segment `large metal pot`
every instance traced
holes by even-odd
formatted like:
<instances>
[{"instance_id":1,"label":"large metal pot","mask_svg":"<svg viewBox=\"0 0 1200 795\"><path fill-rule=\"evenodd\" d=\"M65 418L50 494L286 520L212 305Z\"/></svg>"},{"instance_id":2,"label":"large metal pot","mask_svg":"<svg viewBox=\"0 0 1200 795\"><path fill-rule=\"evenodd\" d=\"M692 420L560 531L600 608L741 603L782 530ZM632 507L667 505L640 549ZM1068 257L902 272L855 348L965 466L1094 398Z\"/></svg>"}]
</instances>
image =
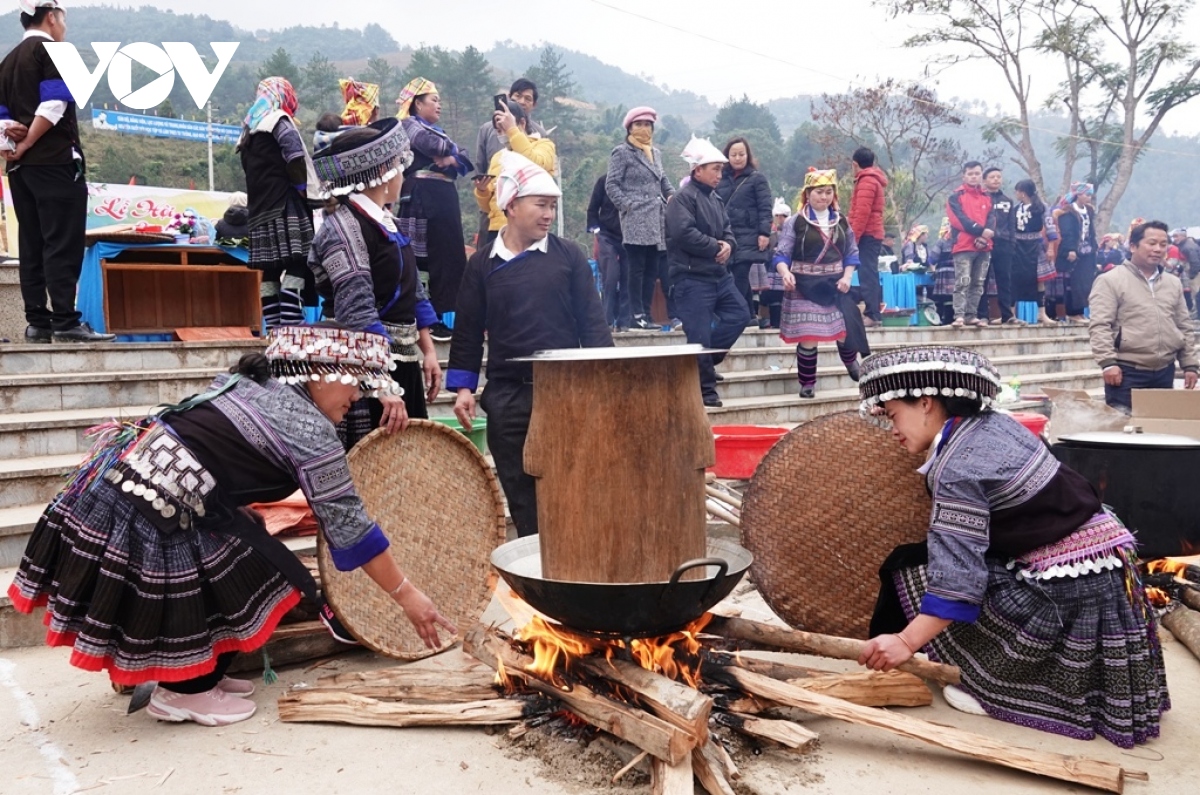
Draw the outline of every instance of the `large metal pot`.
<instances>
[{"instance_id":1,"label":"large metal pot","mask_svg":"<svg viewBox=\"0 0 1200 795\"><path fill-rule=\"evenodd\" d=\"M686 562L679 566L668 582L638 583L594 583L547 580L541 577L540 539L536 535L504 544L492 552L491 563L518 595L537 610L570 628L584 632L625 637L648 637L665 635L684 628L731 592L751 564L753 557L747 550L729 541L709 539L707 549L709 557ZM704 579L682 580L681 575L701 567L705 569Z\"/></svg>"},{"instance_id":2,"label":"large metal pot","mask_svg":"<svg viewBox=\"0 0 1200 795\"><path fill-rule=\"evenodd\" d=\"M1061 437L1052 449L1055 456L1095 485L1104 503L1110 506L1137 538L1140 557L1147 559L1184 554L1200 547L1200 490L1195 483L1196 473L1200 471L1200 441L1186 437L1163 434L1144 434L1109 432L1092 432Z\"/></svg>"}]
</instances>

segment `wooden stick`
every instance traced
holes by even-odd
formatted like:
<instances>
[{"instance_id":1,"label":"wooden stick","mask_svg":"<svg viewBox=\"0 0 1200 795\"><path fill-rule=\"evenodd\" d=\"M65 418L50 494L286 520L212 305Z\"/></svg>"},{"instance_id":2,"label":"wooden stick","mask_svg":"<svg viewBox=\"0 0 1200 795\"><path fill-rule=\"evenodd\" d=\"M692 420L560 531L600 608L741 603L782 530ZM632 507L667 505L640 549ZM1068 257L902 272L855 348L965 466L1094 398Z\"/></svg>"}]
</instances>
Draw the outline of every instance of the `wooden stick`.
<instances>
[{"instance_id":1,"label":"wooden stick","mask_svg":"<svg viewBox=\"0 0 1200 795\"><path fill-rule=\"evenodd\" d=\"M320 677L315 685L324 688L348 688L355 689L369 687L426 689L439 687L478 691L493 688L496 680L495 671L477 663L477 670L451 671L427 669L413 669L403 666L366 671L348 672Z\"/></svg>"},{"instance_id":2,"label":"wooden stick","mask_svg":"<svg viewBox=\"0 0 1200 795\"><path fill-rule=\"evenodd\" d=\"M854 705L842 700L816 693L758 674L733 667L720 669L719 675L732 681L747 691L782 705L801 709L811 713L852 723L880 728L991 763L1114 793L1122 793L1125 773L1122 767L1106 762L1083 757L1032 750L1006 744L986 736L924 721L907 715ZM714 675L714 668L708 668L709 677Z\"/></svg>"},{"instance_id":3,"label":"wooden stick","mask_svg":"<svg viewBox=\"0 0 1200 795\"><path fill-rule=\"evenodd\" d=\"M916 675L898 671L885 672L865 671L838 673L739 655L711 652L706 654L706 660L717 665L733 665L811 690L846 700L861 706L900 706L905 707L926 706L932 703L933 696L928 686Z\"/></svg>"},{"instance_id":4,"label":"wooden stick","mask_svg":"<svg viewBox=\"0 0 1200 795\"><path fill-rule=\"evenodd\" d=\"M464 684L440 686L408 685L380 685L372 684L329 686L318 685L308 689L312 691L345 693L386 702L413 701L444 704L495 700L503 697L496 684Z\"/></svg>"},{"instance_id":5,"label":"wooden stick","mask_svg":"<svg viewBox=\"0 0 1200 795\"><path fill-rule=\"evenodd\" d=\"M577 661L579 668L594 676L616 682L636 693L653 714L695 736L699 744L708 738L708 719L712 709L712 699L695 689L656 673L648 671L633 663L622 660L607 661L593 658Z\"/></svg>"},{"instance_id":6,"label":"wooden stick","mask_svg":"<svg viewBox=\"0 0 1200 795\"><path fill-rule=\"evenodd\" d=\"M740 519L721 506L710 498L706 502L706 509L710 515L722 520L735 527L740 528Z\"/></svg>"},{"instance_id":7,"label":"wooden stick","mask_svg":"<svg viewBox=\"0 0 1200 795\"><path fill-rule=\"evenodd\" d=\"M819 738L818 734L792 721L769 719L738 713L719 713L715 719L719 724L752 737L766 739L792 749L806 748Z\"/></svg>"},{"instance_id":8,"label":"wooden stick","mask_svg":"<svg viewBox=\"0 0 1200 795\"><path fill-rule=\"evenodd\" d=\"M705 490L709 496L733 508L740 510L743 504L742 499L730 494L716 486L708 485Z\"/></svg>"},{"instance_id":9,"label":"wooden stick","mask_svg":"<svg viewBox=\"0 0 1200 795\"><path fill-rule=\"evenodd\" d=\"M674 764L670 764L656 757L652 759L651 772L652 795L694 795L692 760L690 752L685 758Z\"/></svg>"},{"instance_id":10,"label":"wooden stick","mask_svg":"<svg viewBox=\"0 0 1200 795\"><path fill-rule=\"evenodd\" d=\"M611 780L613 784L618 783L621 778L645 759L650 754L646 751L642 751L617 772L613 776Z\"/></svg>"},{"instance_id":11,"label":"wooden stick","mask_svg":"<svg viewBox=\"0 0 1200 795\"><path fill-rule=\"evenodd\" d=\"M1180 604L1165 613L1161 619L1161 624L1200 660L1200 613L1184 605Z\"/></svg>"},{"instance_id":12,"label":"wooden stick","mask_svg":"<svg viewBox=\"0 0 1200 795\"><path fill-rule=\"evenodd\" d=\"M692 771L704 790L711 795L735 795L726 777L726 772L723 759L723 750L710 737L706 742L698 746L693 750L691 759Z\"/></svg>"},{"instance_id":13,"label":"wooden stick","mask_svg":"<svg viewBox=\"0 0 1200 795\"><path fill-rule=\"evenodd\" d=\"M513 699L509 699L451 704L416 704L385 702L346 692L313 688L292 691L281 697L278 702L280 720L287 722L327 722L369 726L409 727L414 726L491 725L510 724L538 713L529 702Z\"/></svg>"},{"instance_id":14,"label":"wooden stick","mask_svg":"<svg viewBox=\"0 0 1200 795\"><path fill-rule=\"evenodd\" d=\"M690 757L690 753L698 741L694 735L643 710L610 700L579 684L567 691L546 683L525 671L533 662L532 658L519 652L498 636L496 631L478 625L464 637L464 649L488 666L503 664L508 675L521 678L534 690L563 701L580 717L597 727L648 751L657 758L676 765Z\"/></svg>"},{"instance_id":15,"label":"wooden stick","mask_svg":"<svg viewBox=\"0 0 1200 795\"><path fill-rule=\"evenodd\" d=\"M715 616L705 628L704 632L735 640L750 642L760 649L774 651L790 651L848 660L857 660L861 653L864 641L776 627L746 619ZM915 657L897 668L923 678L946 684L958 684L961 680L960 672L957 667L938 664L922 658Z\"/></svg>"}]
</instances>

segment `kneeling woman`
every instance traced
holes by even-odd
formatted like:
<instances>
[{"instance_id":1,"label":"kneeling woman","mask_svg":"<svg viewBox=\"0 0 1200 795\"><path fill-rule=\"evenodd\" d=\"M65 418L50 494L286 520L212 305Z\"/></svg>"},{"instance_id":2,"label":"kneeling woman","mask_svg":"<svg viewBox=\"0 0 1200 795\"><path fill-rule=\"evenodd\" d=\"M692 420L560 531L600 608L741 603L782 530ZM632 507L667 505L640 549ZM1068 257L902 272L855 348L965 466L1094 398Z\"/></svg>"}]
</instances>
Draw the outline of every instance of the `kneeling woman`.
<instances>
[{"instance_id":1,"label":"kneeling woman","mask_svg":"<svg viewBox=\"0 0 1200 795\"><path fill-rule=\"evenodd\" d=\"M48 507L35 528L9 594L16 608L27 613L44 604L50 646L72 646L71 663L88 671L106 670L114 684L129 685L158 681L147 710L157 719L217 726L248 719L255 712L251 683L223 677L235 654L260 648L303 592L315 598L313 579L282 544L268 536L261 519L242 505L280 500L300 488L312 507L339 570L362 569L398 602L428 647L439 646L437 628L456 631L431 602L398 568L382 530L369 519L354 487L334 426L360 392L395 389L386 371L391 359L386 337L334 328L294 326L275 329L267 353L244 356L232 375L218 376L208 392L137 423L113 424L69 484Z\"/></svg>"},{"instance_id":2,"label":"kneeling woman","mask_svg":"<svg viewBox=\"0 0 1200 795\"><path fill-rule=\"evenodd\" d=\"M1159 736L1161 714L1170 707L1155 619L1137 574L1134 538L1103 506L1092 484L1053 457L1045 444L1010 416L989 411L1001 379L989 360L966 350L946 347L907 348L870 357L864 362L861 389L864 410L886 413L898 442L911 452L933 452L923 471L934 502L927 543L898 547L881 568L882 587L869 641L859 662L875 670L890 670L923 649L935 660L961 667L962 687L947 686L945 696L952 707L1079 739L1100 735L1125 749Z\"/></svg>"}]
</instances>

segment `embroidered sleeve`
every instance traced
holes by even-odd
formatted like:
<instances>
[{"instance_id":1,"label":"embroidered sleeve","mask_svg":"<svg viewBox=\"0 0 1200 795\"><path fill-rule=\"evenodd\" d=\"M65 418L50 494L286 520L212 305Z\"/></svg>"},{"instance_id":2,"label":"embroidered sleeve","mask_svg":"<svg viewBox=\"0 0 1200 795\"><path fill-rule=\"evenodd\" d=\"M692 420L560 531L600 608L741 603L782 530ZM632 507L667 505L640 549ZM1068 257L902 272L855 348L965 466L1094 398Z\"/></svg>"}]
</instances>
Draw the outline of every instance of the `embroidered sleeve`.
<instances>
[{"instance_id":1,"label":"embroidered sleeve","mask_svg":"<svg viewBox=\"0 0 1200 795\"><path fill-rule=\"evenodd\" d=\"M852 228L848 228L846 232L846 245L842 260L844 267L853 267L857 268L861 263L858 246L855 234Z\"/></svg>"},{"instance_id":2,"label":"embroidered sleeve","mask_svg":"<svg viewBox=\"0 0 1200 795\"><path fill-rule=\"evenodd\" d=\"M985 593L988 575L984 555L989 545L990 511L988 500L982 483L969 475L955 472L952 460L938 473L928 539L929 556L927 593L922 602L921 611L940 617L972 622L977 616Z\"/></svg>"},{"instance_id":3,"label":"embroidered sleeve","mask_svg":"<svg viewBox=\"0 0 1200 795\"><path fill-rule=\"evenodd\" d=\"M328 215L310 249L309 262L318 286L328 285L334 296L334 304L338 322L350 328L386 334L377 311L368 249L360 229L345 207L341 207L335 213Z\"/></svg>"},{"instance_id":4,"label":"embroidered sleeve","mask_svg":"<svg viewBox=\"0 0 1200 795\"><path fill-rule=\"evenodd\" d=\"M779 230L777 243L772 261L773 265L782 263L790 267L794 253L796 216L789 216Z\"/></svg>"}]
</instances>

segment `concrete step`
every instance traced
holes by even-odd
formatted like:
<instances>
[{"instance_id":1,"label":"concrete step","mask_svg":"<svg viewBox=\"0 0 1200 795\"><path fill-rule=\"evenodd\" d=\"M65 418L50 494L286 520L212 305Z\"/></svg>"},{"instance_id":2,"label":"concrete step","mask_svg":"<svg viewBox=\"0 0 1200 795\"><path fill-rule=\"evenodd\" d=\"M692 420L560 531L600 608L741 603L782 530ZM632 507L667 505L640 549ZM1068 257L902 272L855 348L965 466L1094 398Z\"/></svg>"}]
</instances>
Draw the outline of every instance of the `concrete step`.
<instances>
[{"instance_id":1,"label":"concrete step","mask_svg":"<svg viewBox=\"0 0 1200 795\"><path fill-rule=\"evenodd\" d=\"M45 507L45 502L0 509L0 568L17 565L21 559L30 535ZM7 585L0 586L0 598L2 598Z\"/></svg>"},{"instance_id":2,"label":"concrete step","mask_svg":"<svg viewBox=\"0 0 1200 795\"><path fill-rule=\"evenodd\" d=\"M92 442L84 435L87 429L111 419L140 419L153 408L148 405L139 406L28 412L0 415L0 460L37 456L56 455L86 452Z\"/></svg>"},{"instance_id":3,"label":"concrete step","mask_svg":"<svg viewBox=\"0 0 1200 795\"><path fill-rule=\"evenodd\" d=\"M0 376L55 372L60 373L149 370L188 369L205 367L226 368L234 364L243 353L263 350L263 343L258 340L219 340L200 342L141 343L110 343L90 345L68 345L64 344L36 345L17 344L0 346Z\"/></svg>"},{"instance_id":4,"label":"concrete step","mask_svg":"<svg viewBox=\"0 0 1200 795\"><path fill-rule=\"evenodd\" d=\"M46 373L11 376L0 376L0 412L22 413L27 412L67 411L117 406L134 406L176 402L189 395L203 391L215 375L226 368L213 367L158 370L94 371L71 373Z\"/></svg>"},{"instance_id":5,"label":"concrete step","mask_svg":"<svg viewBox=\"0 0 1200 795\"><path fill-rule=\"evenodd\" d=\"M0 509L11 508L38 503L45 505L54 497L66 482L65 477L84 459L80 453L63 455L40 456L5 460L0 460Z\"/></svg>"},{"instance_id":6,"label":"concrete step","mask_svg":"<svg viewBox=\"0 0 1200 795\"><path fill-rule=\"evenodd\" d=\"M793 374L787 374L790 390L783 394L722 398L723 407L706 409L712 425L784 425L804 422L826 414L844 411L856 411L859 405L858 388L844 387L825 391L819 381L814 399L800 399ZM1097 390L1103 385L1096 369L1087 369L1022 376L1022 391L1031 391L1048 386L1053 388Z\"/></svg>"}]
</instances>

